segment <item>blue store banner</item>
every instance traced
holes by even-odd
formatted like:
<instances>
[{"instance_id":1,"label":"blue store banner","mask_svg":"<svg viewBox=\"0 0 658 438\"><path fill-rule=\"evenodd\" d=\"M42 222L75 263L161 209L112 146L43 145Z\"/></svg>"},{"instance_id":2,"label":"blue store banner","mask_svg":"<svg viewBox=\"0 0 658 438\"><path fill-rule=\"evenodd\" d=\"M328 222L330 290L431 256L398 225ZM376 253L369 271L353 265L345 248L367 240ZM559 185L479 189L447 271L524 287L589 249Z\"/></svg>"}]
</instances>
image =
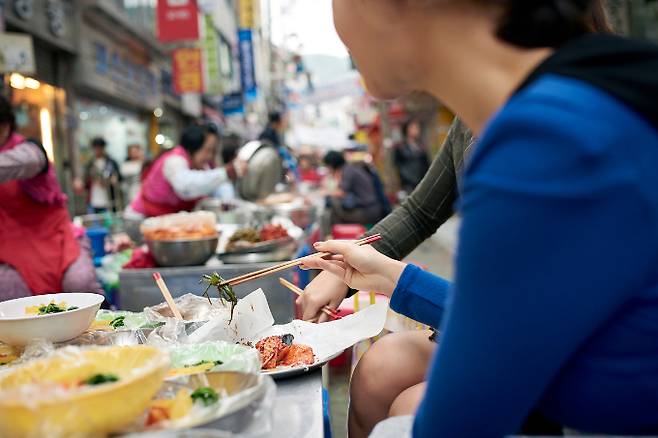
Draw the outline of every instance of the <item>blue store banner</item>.
<instances>
[{"instance_id":1,"label":"blue store banner","mask_svg":"<svg viewBox=\"0 0 658 438\"><path fill-rule=\"evenodd\" d=\"M255 99L257 95L257 87L255 73L254 57L252 31L249 29L239 29L238 33L239 45L239 56L241 68L241 80L242 90L248 102Z\"/></svg>"},{"instance_id":2,"label":"blue store banner","mask_svg":"<svg viewBox=\"0 0 658 438\"><path fill-rule=\"evenodd\" d=\"M222 112L227 115L244 114L244 109L243 94L240 92L224 95L222 102Z\"/></svg>"}]
</instances>

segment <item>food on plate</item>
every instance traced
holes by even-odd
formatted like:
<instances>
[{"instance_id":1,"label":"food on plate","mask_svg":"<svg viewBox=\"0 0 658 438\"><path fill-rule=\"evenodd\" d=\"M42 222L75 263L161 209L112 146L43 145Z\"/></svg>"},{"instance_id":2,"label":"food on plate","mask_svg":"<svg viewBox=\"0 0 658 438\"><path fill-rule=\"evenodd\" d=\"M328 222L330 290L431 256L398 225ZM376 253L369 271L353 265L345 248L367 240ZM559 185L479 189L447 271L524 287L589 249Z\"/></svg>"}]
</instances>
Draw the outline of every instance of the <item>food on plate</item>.
<instances>
[{"instance_id":1,"label":"food on plate","mask_svg":"<svg viewBox=\"0 0 658 438\"><path fill-rule=\"evenodd\" d=\"M0 344L0 366L7 365L13 362L19 358L19 353L14 347L4 344Z\"/></svg>"},{"instance_id":2,"label":"food on plate","mask_svg":"<svg viewBox=\"0 0 658 438\"><path fill-rule=\"evenodd\" d=\"M279 224L264 224L260 229L252 228L243 228L238 230L230 237L226 247L226 252L231 252L240 249L251 247L258 243L268 242L274 240L289 238L290 236L286 229Z\"/></svg>"},{"instance_id":3,"label":"food on plate","mask_svg":"<svg viewBox=\"0 0 658 438\"><path fill-rule=\"evenodd\" d=\"M174 421L183 418L189 414L194 404L197 403L205 407L211 406L215 404L219 401L219 394L213 389L209 387L201 387L190 393L189 389L185 388L179 390L174 398L170 399L157 399L152 402L149 408L146 422L146 426L155 426L165 421Z\"/></svg>"},{"instance_id":4,"label":"food on plate","mask_svg":"<svg viewBox=\"0 0 658 438\"><path fill-rule=\"evenodd\" d=\"M125 316L122 315L117 317L111 321L109 322L109 326L116 330L120 327L124 327L125 325Z\"/></svg>"},{"instance_id":5,"label":"food on plate","mask_svg":"<svg viewBox=\"0 0 658 438\"><path fill-rule=\"evenodd\" d=\"M315 362L315 357L312 348L306 345L293 343L294 338L292 334L286 334L279 336L270 336L260 340L256 344L256 348L259 352L263 370L268 370L276 368L278 366L288 366L311 365Z\"/></svg>"},{"instance_id":6,"label":"food on plate","mask_svg":"<svg viewBox=\"0 0 658 438\"><path fill-rule=\"evenodd\" d=\"M75 306L68 307L65 302L56 303L53 299L50 303L33 306L29 306L25 308L26 315L45 315L55 313L60 313L75 310L79 307Z\"/></svg>"},{"instance_id":7,"label":"food on plate","mask_svg":"<svg viewBox=\"0 0 658 438\"><path fill-rule=\"evenodd\" d=\"M191 240L215 237L219 236L216 229L216 219L214 213L201 211L192 213L185 212L155 217L145 220L140 227L141 232L146 240L154 241L163 240Z\"/></svg>"},{"instance_id":8,"label":"food on plate","mask_svg":"<svg viewBox=\"0 0 658 438\"><path fill-rule=\"evenodd\" d=\"M188 389L180 389L173 399L157 399L152 401L148 411L146 426L154 426L164 421L181 419L189 413L193 406L194 402L191 397Z\"/></svg>"},{"instance_id":9,"label":"food on plate","mask_svg":"<svg viewBox=\"0 0 658 438\"><path fill-rule=\"evenodd\" d=\"M80 382L80 385L89 385L94 386L103 384L107 383L111 383L119 381L118 375L106 373L108 374L97 374L93 375L87 379Z\"/></svg>"},{"instance_id":10,"label":"food on plate","mask_svg":"<svg viewBox=\"0 0 658 438\"><path fill-rule=\"evenodd\" d=\"M226 300L230 303L230 312L229 325L232 321L235 306L238 302L238 298L230 285L221 285L224 280L216 271L212 275L203 275L200 283L206 283L207 285L202 295L208 298L210 303L210 299L208 293L210 287L216 287L218 291L220 300L223 305Z\"/></svg>"},{"instance_id":11,"label":"food on plate","mask_svg":"<svg viewBox=\"0 0 658 438\"><path fill-rule=\"evenodd\" d=\"M260 242L269 241L273 240L286 238L290 237L288 233L284 227L278 224L266 224L261 228L260 233Z\"/></svg>"},{"instance_id":12,"label":"food on plate","mask_svg":"<svg viewBox=\"0 0 658 438\"><path fill-rule=\"evenodd\" d=\"M209 387L202 387L195 390L190 396L193 401L202 403L205 406L209 406L216 403L219 399L219 396L215 390Z\"/></svg>"},{"instance_id":13,"label":"food on plate","mask_svg":"<svg viewBox=\"0 0 658 438\"><path fill-rule=\"evenodd\" d=\"M226 251L229 252L242 248L249 246L260 241L260 236L259 231L254 228L243 228L238 230L230 237L226 247Z\"/></svg>"}]
</instances>

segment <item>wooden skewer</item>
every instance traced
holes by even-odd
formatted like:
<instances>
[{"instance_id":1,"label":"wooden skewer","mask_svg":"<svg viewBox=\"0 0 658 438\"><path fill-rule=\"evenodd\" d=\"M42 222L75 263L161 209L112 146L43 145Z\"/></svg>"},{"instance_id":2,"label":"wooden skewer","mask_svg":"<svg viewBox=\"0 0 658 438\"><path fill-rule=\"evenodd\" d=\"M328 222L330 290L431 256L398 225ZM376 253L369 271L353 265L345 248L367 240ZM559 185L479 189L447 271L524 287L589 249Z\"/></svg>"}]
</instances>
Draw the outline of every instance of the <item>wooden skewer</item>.
<instances>
[{"instance_id":1,"label":"wooden skewer","mask_svg":"<svg viewBox=\"0 0 658 438\"><path fill-rule=\"evenodd\" d=\"M174 300L165 283L159 272L154 272L153 277L160 290L172 312L175 318L182 321L183 317L175 304Z\"/></svg>"},{"instance_id":2,"label":"wooden skewer","mask_svg":"<svg viewBox=\"0 0 658 438\"><path fill-rule=\"evenodd\" d=\"M224 281L218 286L220 287L228 285L235 286L246 282L251 281L285 270L301 265L308 259L314 257L326 257L332 255L331 253L322 252L320 253L316 253L277 265L242 275ZM381 239L381 234L376 234L356 241L356 244L360 246L371 244Z\"/></svg>"},{"instance_id":3,"label":"wooden skewer","mask_svg":"<svg viewBox=\"0 0 658 438\"><path fill-rule=\"evenodd\" d=\"M303 296L303 290L283 278L279 278L280 284L287 288L299 296ZM339 315L336 310L332 309L327 306L323 306L320 310L327 315L333 319L342 319L342 316Z\"/></svg>"}]
</instances>

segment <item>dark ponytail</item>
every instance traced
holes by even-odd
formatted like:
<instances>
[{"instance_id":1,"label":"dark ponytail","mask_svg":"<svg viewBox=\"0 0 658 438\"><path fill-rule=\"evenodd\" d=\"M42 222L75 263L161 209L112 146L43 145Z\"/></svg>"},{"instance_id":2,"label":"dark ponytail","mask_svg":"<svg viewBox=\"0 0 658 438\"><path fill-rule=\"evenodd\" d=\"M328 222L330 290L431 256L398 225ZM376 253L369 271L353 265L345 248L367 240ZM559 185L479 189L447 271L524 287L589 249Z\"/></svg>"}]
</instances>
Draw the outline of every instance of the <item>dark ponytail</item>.
<instances>
[{"instance_id":1,"label":"dark ponytail","mask_svg":"<svg viewBox=\"0 0 658 438\"><path fill-rule=\"evenodd\" d=\"M592 10L594 1L590 0L496 0L487 4L496 3L502 6L503 11L501 21L496 34L500 39L517 46L527 48L550 47L559 47L571 39L578 37L591 32L592 28L589 15Z\"/></svg>"}]
</instances>

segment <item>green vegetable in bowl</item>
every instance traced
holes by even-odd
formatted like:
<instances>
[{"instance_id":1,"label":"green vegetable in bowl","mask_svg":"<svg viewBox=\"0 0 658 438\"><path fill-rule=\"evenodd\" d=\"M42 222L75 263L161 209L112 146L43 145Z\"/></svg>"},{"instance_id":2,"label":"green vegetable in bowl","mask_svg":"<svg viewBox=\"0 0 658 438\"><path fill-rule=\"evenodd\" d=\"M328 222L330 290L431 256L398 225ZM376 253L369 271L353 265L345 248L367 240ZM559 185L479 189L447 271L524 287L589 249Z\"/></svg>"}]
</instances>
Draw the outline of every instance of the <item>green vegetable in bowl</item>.
<instances>
[{"instance_id":1,"label":"green vegetable in bowl","mask_svg":"<svg viewBox=\"0 0 658 438\"><path fill-rule=\"evenodd\" d=\"M59 313L63 312L67 310L52 302L45 306L43 306L39 307L38 311L38 315L43 315L55 313Z\"/></svg>"},{"instance_id":2,"label":"green vegetable in bowl","mask_svg":"<svg viewBox=\"0 0 658 438\"><path fill-rule=\"evenodd\" d=\"M220 360L213 361L209 360L205 360L194 364L189 365L185 365L185 368L190 368L200 366L207 364L213 364L213 366L223 365L222 364L224 363Z\"/></svg>"},{"instance_id":3,"label":"green vegetable in bowl","mask_svg":"<svg viewBox=\"0 0 658 438\"><path fill-rule=\"evenodd\" d=\"M96 374L85 380L81 383L88 385L94 385L93 386L102 384L115 382L119 380L119 377L113 374Z\"/></svg>"},{"instance_id":4,"label":"green vegetable in bowl","mask_svg":"<svg viewBox=\"0 0 658 438\"><path fill-rule=\"evenodd\" d=\"M199 401L205 405L203 406L209 406L218 402L219 396L216 391L209 387L202 387L195 390L191 395L192 400L195 402Z\"/></svg>"},{"instance_id":5,"label":"green vegetable in bowl","mask_svg":"<svg viewBox=\"0 0 658 438\"><path fill-rule=\"evenodd\" d=\"M125 325L125 316L119 316L115 318L109 323L110 326L116 330L117 329L120 327L124 327Z\"/></svg>"},{"instance_id":6,"label":"green vegetable in bowl","mask_svg":"<svg viewBox=\"0 0 658 438\"><path fill-rule=\"evenodd\" d=\"M203 296L207 297L210 303L208 291L211 287L216 287L219 293L220 300L223 304L226 300L231 304L229 324L231 323L235 306L238 302L238 298L230 285L223 285L224 279L215 271L212 275L203 275L202 279L199 283L207 283L207 286L203 293Z\"/></svg>"}]
</instances>

